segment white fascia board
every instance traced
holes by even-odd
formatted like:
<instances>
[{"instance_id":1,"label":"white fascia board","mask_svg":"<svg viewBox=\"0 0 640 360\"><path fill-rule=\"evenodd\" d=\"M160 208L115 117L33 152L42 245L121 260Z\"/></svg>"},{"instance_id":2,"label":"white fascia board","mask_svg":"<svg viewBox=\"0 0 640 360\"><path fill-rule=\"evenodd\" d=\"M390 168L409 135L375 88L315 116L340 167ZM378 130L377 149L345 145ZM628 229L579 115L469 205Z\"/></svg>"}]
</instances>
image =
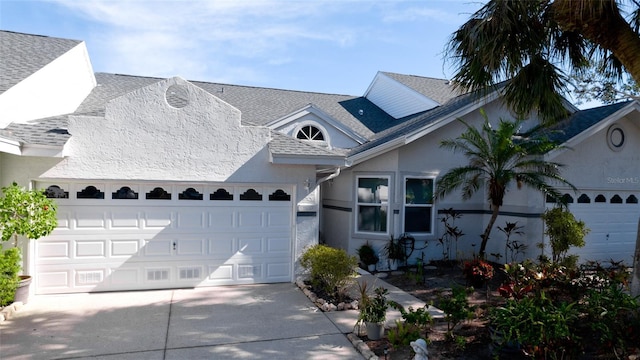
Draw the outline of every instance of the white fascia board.
<instances>
[{"instance_id":1,"label":"white fascia board","mask_svg":"<svg viewBox=\"0 0 640 360\"><path fill-rule=\"evenodd\" d=\"M419 129L405 136L407 144L412 142L446 125L459 118L461 118L470 113L476 110L482 106L488 104L497 99L500 95L496 92L494 92L457 110L439 119L434 121Z\"/></svg>"},{"instance_id":2,"label":"white fascia board","mask_svg":"<svg viewBox=\"0 0 640 360\"><path fill-rule=\"evenodd\" d=\"M640 112L640 104L638 101L634 101L611 115L578 134L561 145L561 148L553 150L545 155L545 160L549 160L553 159L583 142L598 132L605 129L614 122L635 111Z\"/></svg>"},{"instance_id":3,"label":"white fascia board","mask_svg":"<svg viewBox=\"0 0 640 360\"><path fill-rule=\"evenodd\" d=\"M22 148L22 154L20 155L27 156L50 157L55 157L60 158L64 157L63 152L64 154L64 147L56 146L34 145L24 145Z\"/></svg>"},{"instance_id":4,"label":"white fascia board","mask_svg":"<svg viewBox=\"0 0 640 360\"><path fill-rule=\"evenodd\" d=\"M400 137L384 143L380 145L357 154L347 157L347 166L352 166L370 159L375 157L381 154L392 150L400 147L406 144L405 137Z\"/></svg>"},{"instance_id":5,"label":"white fascia board","mask_svg":"<svg viewBox=\"0 0 640 360\"><path fill-rule=\"evenodd\" d=\"M21 155L22 151L21 150L20 143L17 141L4 138L0 138L0 152L7 153L15 155Z\"/></svg>"},{"instance_id":6,"label":"white fascia board","mask_svg":"<svg viewBox=\"0 0 640 360\"><path fill-rule=\"evenodd\" d=\"M354 132L350 129L339 122L321 109L312 104L309 104L304 107L269 123L266 126L273 130L275 130L293 122L308 114L312 114L318 117L334 128L359 144L366 142L366 138L363 137Z\"/></svg>"},{"instance_id":7,"label":"white fascia board","mask_svg":"<svg viewBox=\"0 0 640 360\"><path fill-rule=\"evenodd\" d=\"M281 155L283 154L275 155L270 152L270 162L274 164L306 165L320 165L341 166L345 166L345 158L341 156L337 156L333 157L329 156L317 156L309 157L311 156L291 155Z\"/></svg>"}]
</instances>

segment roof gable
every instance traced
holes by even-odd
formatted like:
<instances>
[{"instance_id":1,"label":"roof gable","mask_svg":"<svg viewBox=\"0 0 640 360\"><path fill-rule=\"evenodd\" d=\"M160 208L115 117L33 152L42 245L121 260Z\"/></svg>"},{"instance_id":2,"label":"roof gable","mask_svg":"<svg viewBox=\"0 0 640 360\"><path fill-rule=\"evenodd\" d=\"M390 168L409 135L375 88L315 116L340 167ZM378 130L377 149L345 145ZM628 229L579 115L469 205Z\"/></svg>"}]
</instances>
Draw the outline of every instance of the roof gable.
<instances>
[{"instance_id":1,"label":"roof gable","mask_svg":"<svg viewBox=\"0 0 640 360\"><path fill-rule=\"evenodd\" d=\"M549 129L547 132L550 139L564 146L551 152L547 155L550 158L554 158L568 149L577 145L618 120L634 111L640 113L640 103L637 101L628 101L589 109L578 111Z\"/></svg>"},{"instance_id":2,"label":"roof gable","mask_svg":"<svg viewBox=\"0 0 640 360\"><path fill-rule=\"evenodd\" d=\"M42 175L51 178L126 179L182 180L224 181L237 172L254 158L267 160L266 146L270 138L270 132L266 127L241 126L240 111L198 87L180 78L171 78L144 87L107 102L104 117L73 116L69 117L69 132L74 136L67 145L71 155Z\"/></svg>"},{"instance_id":3,"label":"roof gable","mask_svg":"<svg viewBox=\"0 0 640 360\"><path fill-rule=\"evenodd\" d=\"M0 54L2 54L2 61L0 61L0 95L6 91L81 43L81 41L42 36L6 31L0 31Z\"/></svg>"}]
</instances>

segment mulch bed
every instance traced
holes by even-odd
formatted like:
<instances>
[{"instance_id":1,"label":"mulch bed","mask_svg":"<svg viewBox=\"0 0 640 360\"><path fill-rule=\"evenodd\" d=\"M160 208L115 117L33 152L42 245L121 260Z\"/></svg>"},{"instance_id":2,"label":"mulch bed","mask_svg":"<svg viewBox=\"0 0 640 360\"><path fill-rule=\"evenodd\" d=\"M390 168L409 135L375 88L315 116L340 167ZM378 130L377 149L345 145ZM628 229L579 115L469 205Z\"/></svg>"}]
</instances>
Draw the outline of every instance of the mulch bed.
<instances>
[{"instance_id":1,"label":"mulch bed","mask_svg":"<svg viewBox=\"0 0 640 360\"><path fill-rule=\"evenodd\" d=\"M458 327L455 333L465 338L465 345L461 346L445 339L448 324L443 320L435 321L427 335L430 360L445 360L462 359L469 360L492 359L489 334L486 328L485 314L488 301L494 306L502 302L502 297L495 291L504 279L504 275L496 271L496 275L489 285L490 290L488 295L486 289L476 289L469 297L470 304L476 306L476 317L472 320L467 321ZM418 279L415 275L415 268L409 270L403 274L390 275L383 280L424 301L437 307L439 299L444 295L450 294L450 289L455 286L467 286L460 265L453 263L446 263L436 267L428 267L424 270L422 279ZM362 338L374 353L382 359L413 359L414 353L408 345L394 350L387 338L374 341L370 340L364 336Z\"/></svg>"}]
</instances>

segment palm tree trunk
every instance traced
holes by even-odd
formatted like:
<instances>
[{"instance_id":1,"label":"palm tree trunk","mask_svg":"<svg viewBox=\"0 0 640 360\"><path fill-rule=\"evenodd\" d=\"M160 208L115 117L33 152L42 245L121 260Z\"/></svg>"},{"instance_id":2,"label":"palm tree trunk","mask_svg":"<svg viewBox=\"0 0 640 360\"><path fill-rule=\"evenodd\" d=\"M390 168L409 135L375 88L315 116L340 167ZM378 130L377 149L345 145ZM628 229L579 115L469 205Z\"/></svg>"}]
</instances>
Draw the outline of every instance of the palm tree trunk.
<instances>
[{"instance_id":1,"label":"palm tree trunk","mask_svg":"<svg viewBox=\"0 0 640 360\"><path fill-rule=\"evenodd\" d=\"M488 224L482 236L482 240L479 252L479 257L482 259L486 258L485 257L485 252L487 243L491 232L497 218L499 214L499 210L500 206L498 205L493 205L493 210L492 215Z\"/></svg>"},{"instance_id":2,"label":"palm tree trunk","mask_svg":"<svg viewBox=\"0 0 640 360\"><path fill-rule=\"evenodd\" d=\"M640 58L637 53L640 46L640 38L627 21L622 16L615 0L604 0L600 1L586 0L556 0L553 4L554 18L564 30L576 31L603 48L612 52L624 66L627 71L636 81L640 81Z\"/></svg>"}]
</instances>

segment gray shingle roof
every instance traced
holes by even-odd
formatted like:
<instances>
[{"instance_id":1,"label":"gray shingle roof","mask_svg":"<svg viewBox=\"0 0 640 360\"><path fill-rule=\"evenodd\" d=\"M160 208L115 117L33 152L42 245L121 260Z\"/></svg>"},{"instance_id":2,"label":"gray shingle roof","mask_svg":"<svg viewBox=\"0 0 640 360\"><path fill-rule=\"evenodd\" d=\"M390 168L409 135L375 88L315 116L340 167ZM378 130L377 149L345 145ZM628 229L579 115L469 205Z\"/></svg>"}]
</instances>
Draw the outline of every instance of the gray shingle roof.
<instances>
[{"instance_id":1,"label":"gray shingle roof","mask_svg":"<svg viewBox=\"0 0 640 360\"><path fill-rule=\"evenodd\" d=\"M382 73L399 82L419 93L441 104L444 104L450 100L462 94L460 92L454 89L449 80L411 75L400 74L388 72L382 72Z\"/></svg>"},{"instance_id":2,"label":"gray shingle roof","mask_svg":"<svg viewBox=\"0 0 640 360\"><path fill-rule=\"evenodd\" d=\"M399 120L403 122L397 125L379 133L368 142L354 148L349 152L349 156L358 154L390 141L407 135L427 125L472 103L481 99L482 97L480 93L475 92L459 96L449 101L445 104L418 114L412 115Z\"/></svg>"},{"instance_id":3,"label":"gray shingle roof","mask_svg":"<svg viewBox=\"0 0 640 360\"><path fill-rule=\"evenodd\" d=\"M269 148L272 154L277 155L289 155L293 154L298 155L320 156L331 157L340 157L344 155L340 150L333 151L325 148L304 142L272 130L271 135L272 137L269 143Z\"/></svg>"},{"instance_id":4,"label":"gray shingle roof","mask_svg":"<svg viewBox=\"0 0 640 360\"><path fill-rule=\"evenodd\" d=\"M618 111L632 102L632 100L618 103L579 111L575 112L568 118L558 123L549 130L549 138L561 144L567 141Z\"/></svg>"},{"instance_id":5,"label":"gray shingle roof","mask_svg":"<svg viewBox=\"0 0 640 360\"><path fill-rule=\"evenodd\" d=\"M68 115L63 115L37 120L22 124L12 124L0 131L0 136L7 137L28 144L50 146L63 146L71 136L67 131Z\"/></svg>"},{"instance_id":6,"label":"gray shingle roof","mask_svg":"<svg viewBox=\"0 0 640 360\"><path fill-rule=\"evenodd\" d=\"M479 93L458 95L447 80L385 72L385 75L430 98L443 104L433 109L397 120L363 97L254 87L196 81L192 83L237 108L241 111L243 124L263 126L312 104L360 136L371 141L350 150L321 148L277 133L273 134L270 150L275 155L302 155L332 157L348 154L354 155L400 137L407 135L479 99ZM86 115L103 116L106 104L113 99L135 90L165 79L114 74L96 73L97 85L73 114L41 119L22 124L13 124L0 131L0 136L27 144L57 146L63 146L71 136L67 131L68 115ZM0 94L79 44L81 41L18 33L0 30ZM563 132L555 135L559 141L566 141L622 108L626 102L577 112L556 127Z\"/></svg>"},{"instance_id":7,"label":"gray shingle roof","mask_svg":"<svg viewBox=\"0 0 640 360\"><path fill-rule=\"evenodd\" d=\"M81 43L81 41L34 35L5 31L0 31L0 95L57 58Z\"/></svg>"}]
</instances>

